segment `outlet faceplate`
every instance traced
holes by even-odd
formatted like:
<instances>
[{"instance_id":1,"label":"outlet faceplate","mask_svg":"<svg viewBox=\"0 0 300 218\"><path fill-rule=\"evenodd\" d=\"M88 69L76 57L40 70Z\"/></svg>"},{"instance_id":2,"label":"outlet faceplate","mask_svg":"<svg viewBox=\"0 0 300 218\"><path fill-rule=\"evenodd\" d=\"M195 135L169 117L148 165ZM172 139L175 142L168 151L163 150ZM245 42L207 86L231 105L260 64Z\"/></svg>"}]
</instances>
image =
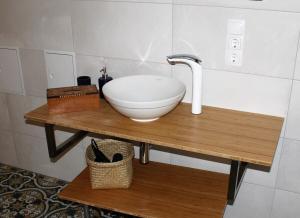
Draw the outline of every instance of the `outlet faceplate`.
<instances>
[{"instance_id":1,"label":"outlet faceplate","mask_svg":"<svg viewBox=\"0 0 300 218\"><path fill-rule=\"evenodd\" d=\"M243 20L238 20L230 19L229 21L228 19L227 32L226 48L225 57L225 61L227 65L234 66L241 66L242 64L243 47L245 28L245 21Z\"/></svg>"}]
</instances>

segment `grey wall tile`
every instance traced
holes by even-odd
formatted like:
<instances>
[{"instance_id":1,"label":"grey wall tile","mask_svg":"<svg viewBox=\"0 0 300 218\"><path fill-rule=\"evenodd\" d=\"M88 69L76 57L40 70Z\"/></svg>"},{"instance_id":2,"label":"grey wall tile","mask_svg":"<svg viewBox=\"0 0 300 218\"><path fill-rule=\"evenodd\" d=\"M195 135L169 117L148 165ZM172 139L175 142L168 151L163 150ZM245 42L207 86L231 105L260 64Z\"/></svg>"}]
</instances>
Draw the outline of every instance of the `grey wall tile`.
<instances>
[{"instance_id":1,"label":"grey wall tile","mask_svg":"<svg viewBox=\"0 0 300 218\"><path fill-rule=\"evenodd\" d=\"M300 217L300 206L299 208L300 202L300 195L298 194L285 191L277 189L275 193L275 197L271 215L271 218L295 218Z\"/></svg>"},{"instance_id":2,"label":"grey wall tile","mask_svg":"<svg viewBox=\"0 0 300 218\"><path fill-rule=\"evenodd\" d=\"M1 149L0 156L0 162L6 164L14 166L18 166L18 162L16 153L13 135L10 131L6 131L0 130L0 151Z\"/></svg>"},{"instance_id":3,"label":"grey wall tile","mask_svg":"<svg viewBox=\"0 0 300 218\"><path fill-rule=\"evenodd\" d=\"M13 94L24 94L24 87L22 75L21 65L19 59L19 50L16 48L10 48L5 46L3 47L2 48L0 44L0 92L8 93Z\"/></svg>"},{"instance_id":4,"label":"grey wall tile","mask_svg":"<svg viewBox=\"0 0 300 218\"><path fill-rule=\"evenodd\" d=\"M300 80L300 42L299 40L298 50L296 62L295 64L296 66L295 65L294 79Z\"/></svg>"},{"instance_id":5,"label":"grey wall tile","mask_svg":"<svg viewBox=\"0 0 300 218\"><path fill-rule=\"evenodd\" d=\"M36 125L28 124L27 124L25 119L24 117L25 113L30 111L46 103L46 99L44 98L16 95L8 95L8 107L10 115L13 131L34 136L41 137L45 137L45 133L44 128Z\"/></svg>"},{"instance_id":6,"label":"grey wall tile","mask_svg":"<svg viewBox=\"0 0 300 218\"><path fill-rule=\"evenodd\" d=\"M47 81L47 76L46 71L45 60L43 51L39 50L24 49L20 49L20 56L22 68L25 91L27 95L41 97L46 97Z\"/></svg>"},{"instance_id":7,"label":"grey wall tile","mask_svg":"<svg viewBox=\"0 0 300 218\"><path fill-rule=\"evenodd\" d=\"M233 206L227 206L225 213L224 218L269 218L270 213L272 208L272 202L274 194L274 189L252 184L243 183L241 187L236 200Z\"/></svg>"},{"instance_id":8,"label":"grey wall tile","mask_svg":"<svg viewBox=\"0 0 300 218\"><path fill-rule=\"evenodd\" d=\"M48 155L46 140L43 138L35 137L23 134L14 134L16 146L17 155L19 162L20 167L47 175L62 179L69 181L73 180L85 167L85 161L83 157L81 147L77 146L75 147L55 163L51 162Z\"/></svg>"},{"instance_id":9,"label":"grey wall tile","mask_svg":"<svg viewBox=\"0 0 300 218\"><path fill-rule=\"evenodd\" d=\"M6 94L4 94L0 93L0 129L3 130L10 130L11 128L11 123L9 114L8 109L7 99Z\"/></svg>"},{"instance_id":10,"label":"grey wall tile","mask_svg":"<svg viewBox=\"0 0 300 218\"><path fill-rule=\"evenodd\" d=\"M276 183L277 188L278 188L299 193L300 195L300 166L299 162L300 150L300 141L285 139L284 143L280 162L277 179L277 185Z\"/></svg>"},{"instance_id":11,"label":"grey wall tile","mask_svg":"<svg viewBox=\"0 0 300 218\"><path fill-rule=\"evenodd\" d=\"M291 97L288 114L287 120L285 137L289 138L298 139L300 140L300 100L299 102L300 96L300 81L298 81L294 80L293 85Z\"/></svg>"},{"instance_id":12,"label":"grey wall tile","mask_svg":"<svg viewBox=\"0 0 300 218\"><path fill-rule=\"evenodd\" d=\"M47 163L49 163L48 153L47 149L46 140L42 138L36 137L31 136L23 134L15 133L14 136L16 147L16 151L19 163L22 168L25 169L44 174L48 174L47 173L44 168Z\"/></svg>"}]
</instances>

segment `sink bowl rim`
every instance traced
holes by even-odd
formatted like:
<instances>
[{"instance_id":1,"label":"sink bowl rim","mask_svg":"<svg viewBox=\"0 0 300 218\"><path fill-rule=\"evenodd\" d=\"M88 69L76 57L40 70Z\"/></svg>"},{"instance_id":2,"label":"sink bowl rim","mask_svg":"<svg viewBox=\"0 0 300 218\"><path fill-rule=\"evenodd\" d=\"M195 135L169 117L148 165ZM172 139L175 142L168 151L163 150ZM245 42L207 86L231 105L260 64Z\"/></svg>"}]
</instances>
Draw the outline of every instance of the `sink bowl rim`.
<instances>
[{"instance_id":1,"label":"sink bowl rim","mask_svg":"<svg viewBox=\"0 0 300 218\"><path fill-rule=\"evenodd\" d=\"M186 88L184 84L180 81L175 78L164 76L153 75L149 75L145 74L146 75L139 75L125 76L128 77L140 77L144 76L155 77L160 78L158 77L166 78L172 80L181 86L179 88L180 90L177 95L162 99L151 101L131 101L120 99L113 97L107 95L106 90L108 86L109 88L109 83L105 84L103 87L103 93L106 99L116 105L126 108L131 109L129 108L136 109L148 109L164 107L169 105L174 104L174 101L179 103L179 102L183 97L186 91ZM126 77L122 77L120 78L124 78Z\"/></svg>"}]
</instances>

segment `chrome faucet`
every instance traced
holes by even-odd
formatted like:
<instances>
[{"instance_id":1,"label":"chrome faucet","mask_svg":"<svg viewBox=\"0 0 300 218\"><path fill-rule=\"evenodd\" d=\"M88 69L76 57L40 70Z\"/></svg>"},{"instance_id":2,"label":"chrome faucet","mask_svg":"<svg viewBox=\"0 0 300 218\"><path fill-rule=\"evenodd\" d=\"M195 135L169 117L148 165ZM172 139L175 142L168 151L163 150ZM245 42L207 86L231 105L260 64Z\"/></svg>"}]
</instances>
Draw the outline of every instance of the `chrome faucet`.
<instances>
[{"instance_id":1,"label":"chrome faucet","mask_svg":"<svg viewBox=\"0 0 300 218\"><path fill-rule=\"evenodd\" d=\"M188 65L191 69L193 74L192 79L193 80L192 85L192 113L194 114L198 114L202 113L202 70L201 61L198 57L191 55L182 54L179 54L175 55L167 56L167 60L169 64L173 65L178 64L184 64Z\"/></svg>"}]
</instances>

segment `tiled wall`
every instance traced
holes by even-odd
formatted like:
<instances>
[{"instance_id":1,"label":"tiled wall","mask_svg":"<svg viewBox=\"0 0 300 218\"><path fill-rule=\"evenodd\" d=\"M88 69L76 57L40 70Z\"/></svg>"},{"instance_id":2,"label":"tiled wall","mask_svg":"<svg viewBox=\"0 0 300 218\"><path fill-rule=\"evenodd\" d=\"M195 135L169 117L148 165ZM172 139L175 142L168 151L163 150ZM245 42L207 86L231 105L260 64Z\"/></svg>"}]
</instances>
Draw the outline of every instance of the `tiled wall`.
<instances>
[{"instance_id":1,"label":"tiled wall","mask_svg":"<svg viewBox=\"0 0 300 218\"><path fill-rule=\"evenodd\" d=\"M47 86L47 78L43 53L44 49L76 52L77 75L90 75L95 83L98 76L98 71L105 63L109 73L114 77L143 73L162 74L175 77L183 81L187 86L187 93L184 100L189 102L191 95L191 72L187 67L179 66L172 67L166 63L165 56L174 53L193 53L203 59L204 73L204 104L287 117L285 127L282 133L272 168L270 172L259 171L254 168L248 170L235 205L227 207L224 218L300 218L300 62L299 44L300 22L300 4L298 0L266 0L260 1L238 0L147 0L92 1L82 0L0 0L0 46L8 46L19 47L26 95L0 93L0 161L64 179L70 180L80 172L85 165L83 155L85 142L71 151L58 162L52 163L48 160L44 131L41 127L24 123L24 113L45 102L45 90ZM243 63L242 67L230 67L225 64L226 29L228 19L243 19L246 23ZM153 160L228 173L230 167L225 163L216 163L209 160L152 150L151 156ZM61 133L61 139L66 135Z\"/></svg>"}]
</instances>

